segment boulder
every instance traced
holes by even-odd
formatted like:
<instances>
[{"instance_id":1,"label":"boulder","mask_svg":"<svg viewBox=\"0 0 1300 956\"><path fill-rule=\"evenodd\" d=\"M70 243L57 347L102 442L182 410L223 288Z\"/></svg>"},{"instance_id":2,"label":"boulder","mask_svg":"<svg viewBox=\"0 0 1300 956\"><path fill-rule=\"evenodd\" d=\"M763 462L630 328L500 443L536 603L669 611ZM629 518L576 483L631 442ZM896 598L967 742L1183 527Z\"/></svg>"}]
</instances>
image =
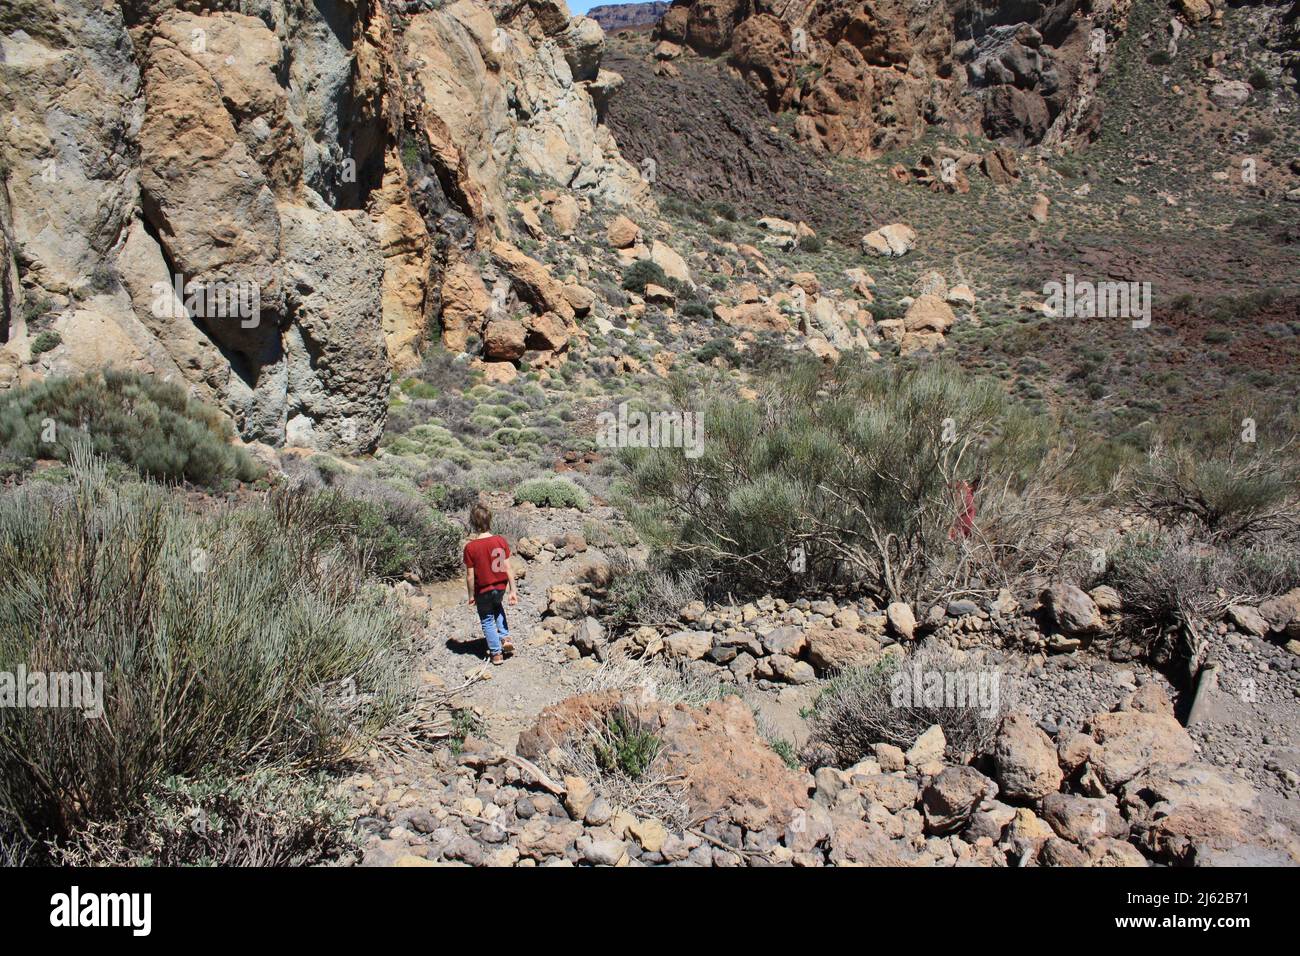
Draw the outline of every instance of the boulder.
<instances>
[{"instance_id":1,"label":"boulder","mask_svg":"<svg viewBox=\"0 0 1300 956\"><path fill-rule=\"evenodd\" d=\"M651 261L660 266L668 278L682 282L694 287L688 266L682 256L669 246L656 239L651 246Z\"/></svg>"},{"instance_id":2,"label":"boulder","mask_svg":"<svg viewBox=\"0 0 1300 956\"><path fill-rule=\"evenodd\" d=\"M1010 714L1004 720L995 741L993 757L996 777L1003 797L1014 800L1036 800L1059 789L1064 778L1057 759L1057 752L1050 739L1026 714Z\"/></svg>"},{"instance_id":3,"label":"boulder","mask_svg":"<svg viewBox=\"0 0 1300 956\"><path fill-rule=\"evenodd\" d=\"M718 305L714 307L714 315L729 326L756 331L775 331L780 332L789 331L790 321L770 303L762 302L754 302L730 306Z\"/></svg>"},{"instance_id":4,"label":"boulder","mask_svg":"<svg viewBox=\"0 0 1300 956\"><path fill-rule=\"evenodd\" d=\"M811 665L804 661L799 661L782 654L775 654L760 661L760 670L765 663L770 667L774 678L783 682L793 684L805 684L810 683L816 679L816 674Z\"/></svg>"},{"instance_id":5,"label":"boulder","mask_svg":"<svg viewBox=\"0 0 1300 956\"><path fill-rule=\"evenodd\" d=\"M880 767L886 772L901 771L906 766L905 756L902 750L894 745L883 743L873 744L873 752Z\"/></svg>"},{"instance_id":6,"label":"boulder","mask_svg":"<svg viewBox=\"0 0 1300 956\"><path fill-rule=\"evenodd\" d=\"M792 658L798 658L806 647L808 642L806 634L802 628L786 625L775 629L760 638L763 650L768 654L782 654Z\"/></svg>"},{"instance_id":7,"label":"boulder","mask_svg":"<svg viewBox=\"0 0 1300 956\"><path fill-rule=\"evenodd\" d=\"M932 294L924 294L917 297L908 308L903 318L905 329L909 332L931 332L946 333L955 322L955 316L951 308L940 296Z\"/></svg>"},{"instance_id":8,"label":"boulder","mask_svg":"<svg viewBox=\"0 0 1300 956\"><path fill-rule=\"evenodd\" d=\"M1093 636L1101 632L1104 627L1097 604L1084 592L1076 586L1059 582L1043 591L1041 597L1042 602L1058 629L1068 637L1084 637Z\"/></svg>"},{"instance_id":9,"label":"boulder","mask_svg":"<svg viewBox=\"0 0 1300 956\"><path fill-rule=\"evenodd\" d=\"M918 237L916 232L911 227L901 223L892 223L866 234L861 240L864 251L880 256L900 257L912 250Z\"/></svg>"},{"instance_id":10,"label":"boulder","mask_svg":"<svg viewBox=\"0 0 1300 956\"><path fill-rule=\"evenodd\" d=\"M832 628L818 626L807 630L807 648L809 661L821 672L839 668L870 664L879 658L881 644L870 635L846 628Z\"/></svg>"},{"instance_id":11,"label":"boulder","mask_svg":"<svg viewBox=\"0 0 1300 956\"><path fill-rule=\"evenodd\" d=\"M951 305L969 309L974 308L976 301L974 293L967 284L959 284L949 289L944 300Z\"/></svg>"},{"instance_id":12,"label":"boulder","mask_svg":"<svg viewBox=\"0 0 1300 956\"><path fill-rule=\"evenodd\" d=\"M548 312L530 317L526 320L526 346L528 350L549 351L562 351L568 347L570 340L568 328L562 319L554 313ZM489 324L489 333L492 326L498 324L496 320Z\"/></svg>"},{"instance_id":13,"label":"boulder","mask_svg":"<svg viewBox=\"0 0 1300 956\"><path fill-rule=\"evenodd\" d=\"M1041 224L1045 224L1048 220L1050 200L1045 194L1039 193L1035 197L1029 213L1031 219Z\"/></svg>"},{"instance_id":14,"label":"boulder","mask_svg":"<svg viewBox=\"0 0 1300 956\"><path fill-rule=\"evenodd\" d=\"M585 656L599 655L602 651L605 640L605 629L597 619L588 616L578 626L572 637L572 644Z\"/></svg>"},{"instance_id":15,"label":"boulder","mask_svg":"<svg viewBox=\"0 0 1300 956\"><path fill-rule=\"evenodd\" d=\"M1226 80L1214 84L1209 91L1209 99L1217 105L1229 109L1238 109L1246 104L1250 100L1253 90L1248 82L1237 80Z\"/></svg>"},{"instance_id":16,"label":"boulder","mask_svg":"<svg viewBox=\"0 0 1300 956\"><path fill-rule=\"evenodd\" d=\"M1262 637L1269 632L1270 627L1268 622L1258 609L1245 605L1232 605L1227 608L1226 619L1239 631L1257 637Z\"/></svg>"},{"instance_id":17,"label":"boulder","mask_svg":"<svg viewBox=\"0 0 1300 956\"><path fill-rule=\"evenodd\" d=\"M1114 613L1122 610L1122 599L1119 593L1114 588L1107 585L1099 585L1090 590L1088 594L1102 613Z\"/></svg>"},{"instance_id":18,"label":"boulder","mask_svg":"<svg viewBox=\"0 0 1300 956\"><path fill-rule=\"evenodd\" d=\"M1121 814L1117 800L1111 795L1101 798L1091 798L1065 793L1050 793L1042 799L1042 815L1057 836L1079 845L1084 845L1095 839L1106 837L1122 838L1128 835L1129 825Z\"/></svg>"},{"instance_id":19,"label":"boulder","mask_svg":"<svg viewBox=\"0 0 1300 956\"><path fill-rule=\"evenodd\" d=\"M886 616L890 630L899 638L905 640L911 640L914 636L916 621L912 608L909 604L901 602L892 602L886 609Z\"/></svg>"},{"instance_id":20,"label":"boulder","mask_svg":"<svg viewBox=\"0 0 1300 956\"><path fill-rule=\"evenodd\" d=\"M776 217L769 216L758 219L756 224L766 231L776 234L797 237L799 229L795 223Z\"/></svg>"},{"instance_id":21,"label":"boulder","mask_svg":"<svg viewBox=\"0 0 1300 956\"><path fill-rule=\"evenodd\" d=\"M1188 23L1195 24L1213 17L1214 13L1214 6L1207 0L1178 0L1177 5L1179 12Z\"/></svg>"},{"instance_id":22,"label":"boulder","mask_svg":"<svg viewBox=\"0 0 1300 956\"><path fill-rule=\"evenodd\" d=\"M981 169L990 180L996 184L1008 184L1019 178L1020 174L1016 153L1005 147L998 147L984 155L981 161Z\"/></svg>"},{"instance_id":23,"label":"boulder","mask_svg":"<svg viewBox=\"0 0 1300 956\"><path fill-rule=\"evenodd\" d=\"M571 18L566 27L559 37L559 42L574 81L582 82L596 79L604 49L605 36L601 26L594 20L586 16L579 15Z\"/></svg>"},{"instance_id":24,"label":"boulder","mask_svg":"<svg viewBox=\"0 0 1300 956\"><path fill-rule=\"evenodd\" d=\"M1090 732L1100 746L1087 763L1096 773L1102 785L1108 790L1113 790L1139 774L1157 767L1178 765L1193 760L1196 747L1185 730L1171 714L1122 711L1095 715L1090 722Z\"/></svg>"},{"instance_id":25,"label":"boulder","mask_svg":"<svg viewBox=\"0 0 1300 956\"><path fill-rule=\"evenodd\" d=\"M946 738L941 726L933 725L921 734L905 754L907 764L911 766L921 766L942 760L947 744Z\"/></svg>"},{"instance_id":26,"label":"boulder","mask_svg":"<svg viewBox=\"0 0 1300 956\"><path fill-rule=\"evenodd\" d=\"M465 352L470 334L479 334L492 306L492 300L487 291L477 268L464 261L457 261L450 264L444 273L441 291L442 338L443 344L451 352Z\"/></svg>"},{"instance_id":27,"label":"boulder","mask_svg":"<svg viewBox=\"0 0 1300 956\"><path fill-rule=\"evenodd\" d=\"M899 341L899 356L907 356L921 351L936 352L945 344L944 334L940 332L904 332Z\"/></svg>"},{"instance_id":28,"label":"boulder","mask_svg":"<svg viewBox=\"0 0 1300 956\"><path fill-rule=\"evenodd\" d=\"M558 195L547 207L557 232L562 236L572 236L576 231L581 215L577 200L569 193L565 192Z\"/></svg>"},{"instance_id":29,"label":"boulder","mask_svg":"<svg viewBox=\"0 0 1300 956\"><path fill-rule=\"evenodd\" d=\"M550 275L548 268L525 254L507 242L499 241L492 246L491 254L494 262L510 278L512 285L519 297L545 311L554 312L567 321L573 318L574 313L564 293L564 285Z\"/></svg>"},{"instance_id":30,"label":"boulder","mask_svg":"<svg viewBox=\"0 0 1300 956\"><path fill-rule=\"evenodd\" d=\"M854 786L869 803L879 804L891 813L915 806L920 795L918 785L915 780L893 773L868 775L863 778L854 780Z\"/></svg>"},{"instance_id":31,"label":"boulder","mask_svg":"<svg viewBox=\"0 0 1300 956\"><path fill-rule=\"evenodd\" d=\"M516 361L522 357L526 350L527 332L521 322L507 319L493 319L488 322L484 332L483 352L486 358L495 361Z\"/></svg>"},{"instance_id":32,"label":"boulder","mask_svg":"<svg viewBox=\"0 0 1300 956\"><path fill-rule=\"evenodd\" d=\"M711 633L706 631L681 631L671 635L664 639L665 650L672 657L690 660L699 660L709 653L713 645L713 637Z\"/></svg>"},{"instance_id":33,"label":"boulder","mask_svg":"<svg viewBox=\"0 0 1300 956\"><path fill-rule=\"evenodd\" d=\"M1268 624L1270 630L1283 636L1288 639L1300 639L1300 588L1295 588L1281 596L1264 601L1259 608L1259 614Z\"/></svg>"},{"instance_id":34,"label":"boulder","mask_svg":"<svg viewBox=\"0 0 1300 956\"><path fill-rule=\"evenodd\" d=\"M609 221L606 232L607 240L611 246L617 249L629 248L637 244L641 237L641 230L639 226L625 215L618 215Z\"/></svg>"},{"instance_id":35,"label":"boulder","mask_svg":"<svg viewBox=\"0 0 1300 956\"><path fill-rule=\"evenodd\" d=\"M922 803L927 832L937 834L951 833L963 827L990 787L992 781L969 765L946 768L933 779L922 795Z\"/></svg>"}]
</instances>

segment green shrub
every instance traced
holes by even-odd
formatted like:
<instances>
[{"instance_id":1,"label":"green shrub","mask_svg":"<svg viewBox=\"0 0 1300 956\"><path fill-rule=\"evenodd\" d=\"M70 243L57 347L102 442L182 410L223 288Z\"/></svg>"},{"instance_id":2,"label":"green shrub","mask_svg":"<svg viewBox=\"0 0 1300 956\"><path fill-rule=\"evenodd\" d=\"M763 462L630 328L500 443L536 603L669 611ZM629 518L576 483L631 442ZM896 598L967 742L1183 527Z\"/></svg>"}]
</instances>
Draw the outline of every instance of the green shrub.
<instances>
[{"instance_id":1,"label":"green shrub","mask_svg":"<svg viewBox=\"0 0 1300 956\"><path fill-rule=\"evenodd\" d=\"M346 801L333 791L325 776L296 774L262 768L249 775L166 779L147 795L139 808L114 819L92 823L56 848L55 860L64 866L285 866L302 866L349 860L357 851Z\"/></svg>"},{"instance_id":2,"label":"green shrub","mask_svg":"<svg viewBox=\"0 0 1300 956\"><path fill-rule=\"evenodd\" d=\"M1294 534L1262 535L1252 540L1234 540L1229 547L1192 538L1185 527L1130 534L1110 556L1100 580L1114 587L1123 598L1125 629L1150 660L1161 665L1174 661L1194 667L1200 658L1198 628L1205 619L1218 619L1232 604L1255 604L1300 585L1300 556Z\"/></svg>"},{"instance_id":3,"label":"green shrub","mask_svg":"<svg viewBox=\"0 0 1300 956\"><path fill-rule=\"evenodd\" d=\"M621 287L625 290L643 294L648 283L668 288L668 279L662 268L658 264L648 260L638 260L630 265L625 271Z\"/></svg>"},{"instance_id":4,"label":"green shrub","mask_svg":"<svg viewBox=\"0 0 1300 956\"><path fill-rule=\"evenodd\" d=\"M813 254L821 252L824 247L823 239L815 235L808 235L803 237L799 241L799 247L802 251Z\"/></svg>"},{"instance_id":5,"label":"green shrub","mask_svg":"<svg viewBox=\"0 0 1300 956\"><path fill-rule=\"evenodd\" d=\"M612 580L602 607L602 618L609 627L616 630L642 625L659 626L673 626L679 619L680 608L703 596L698 577L689 571L678 573L636 566L624 550L611 551L609 558Z\"/></svg>"},{"instance_id":6,"label":"green shrub","mask_svg":"<svg viewBox=\"0 0 1300 956\"><path fill-rule=\"evenodd\" d=\"M5 458L27 468L38 458L54 458L67 462L73 444L88 440L94 452L130 466L146 476L167 481L185 480L201 484L222 485L233 479L252 482L262 470L243 449L229 445L234 432L227 420L214 410L188 397L180 387L138 373L107 370L69 378L55 378L11 391L0 398L0 444Z\"/></svg>"},{"instance_id":7,"label":"green shrub","mask_svg":"<svg viewBox=\"0 0 1300 956\"><path fill-rule=\"evenodd\" d=\"M1195 535L1203 534L1217 538L1230 538L1295 526L1300 512L1300 440L1286 415L1221 415L1198 432L1155 443L1134 478L1134 497L1139 508L1166 527L1191 527Z\"/></svg>"},{"instance_id":8,"label":"green shrub","mask_svg":"<svg viewBox=\"0 0 1300 956\"><path fill-rule=\"evenodd\" d=\"M515 490L515 505L528 501L538 507L566 507L585 511L589 506L588 496L581 488L567 480L559 478L536 478L521 483Z\"/></svg>"},{"instance_id":9,"label":"green shrub","mask_svg":"<svg viewBox=\"0 0 1300 956\"><path fill-rule=\"evenodd\" d=\"M168 778L244 773L258 766L325 767L356 751L410 705L413 642L410 623L382 591L368 582L353 555L333 541L295 497L274 494L268 502L195 514L181 499L150 485L110 483L103 461L76 449L70 487L23 486L0 495L0 669L103 675L98 705L81 709L0 707L0 820L28 834L65 838L88 824L128 813Z\"/></svg>"},{"instance_id":10,"label":"green shrub","mask_svg":"<svg viewBox=\"0 0 1300 956\"><path fill-rule=\"evenodd\" d=\"M643 540L665 555L672 569L694 568L710 583L737 592L820 588L837 581L857 581L882 598L912 600L953 583L950 575L961 550L949 537L958 510L956 483L982 478L987 488L1023 488L1045 459L1050 424L1014 410L994 381L972 378L936 362L911 370L884 370L848 358L827 374L817 362L803 362L769 385L756 403L722 397L703 402L683 394L681 402L704 416L704 454L688 459L681 449L623 449L620 454L629 493L628 510Z\"/></svg>"},{"instance_id":11,"label":"green shrub","mask_svg":"<svg viewBox=\"0 0 1300 956\"><path fill-rule=\"evenodd\" d=\"M31 346L31 354L33 358L50 351L62 344L62 337L57 331L47 330L39 333L33 340Z\"/></svg>"},{"instance_id":12,"label":"green shrub","mask_svg":"<svg viewBox=\"0 0 1300 956\"><path fill-rule=\"evenodd\" d=\"M781 759L788 769L797 771L801 769L801 764L794 746L789 740L777 737L767 737L767 742L771 748Z\"/></svg>"},{"instance_id":13,"label":"green shrub","mask_svg":"<svg viewBox=\"0 0 1300 956\"><path fill-rule=\"evenodd\" d=\"M444 580L454 576L460 567L463 529L422 501L381 482L348 477L320 493L302 491L303 505L312 515L314 525L348 543L367 572L386 580L397 580L410 575L422 581Z\"/></svg>"},{"instance_id":14,"label":"green shrub","mask_svg":"<svg viewBox=\"0 0 1300 956\"><path fill-rule=\"evenodd\" d=\"M633 781L641 780L663 747L661 739L629 712L620 710L612 713L606 718L603 733L596 733L592 746L597 765L603 773L618 773Z\"/></svg>"}]
</instances>

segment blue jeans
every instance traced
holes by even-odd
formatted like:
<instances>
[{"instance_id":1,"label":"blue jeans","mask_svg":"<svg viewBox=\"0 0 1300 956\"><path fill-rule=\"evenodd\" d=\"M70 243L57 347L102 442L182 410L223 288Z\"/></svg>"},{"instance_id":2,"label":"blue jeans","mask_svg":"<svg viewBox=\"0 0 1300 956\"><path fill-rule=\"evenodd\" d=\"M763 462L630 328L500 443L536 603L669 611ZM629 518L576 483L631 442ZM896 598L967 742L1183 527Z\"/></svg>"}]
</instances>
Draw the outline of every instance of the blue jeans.
<instances>
[{"instance_id":1,"label":"blue jeans","mask_svg":"<svg viewBox=\"0 0 1300 956\"><path fill-rule=\"evenodd\" d=\"M475 596L476 609L490 653L495 655L501 652L503 640L509 637L508 627L503 605L504 589L482 591Z\"/></svg>"}]
</instances>

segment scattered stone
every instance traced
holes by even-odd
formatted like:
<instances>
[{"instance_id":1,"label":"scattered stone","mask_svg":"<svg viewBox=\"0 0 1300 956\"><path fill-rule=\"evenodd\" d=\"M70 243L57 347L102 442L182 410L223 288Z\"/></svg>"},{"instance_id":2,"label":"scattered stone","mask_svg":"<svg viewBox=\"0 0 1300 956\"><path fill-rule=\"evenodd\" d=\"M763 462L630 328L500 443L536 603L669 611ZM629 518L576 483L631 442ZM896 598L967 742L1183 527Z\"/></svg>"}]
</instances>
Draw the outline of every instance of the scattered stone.
<instances>
[{"instance_id":1,"label":"scattered stone","mask_svg":"<svg viewBox=\"0 0 1300 956\"><path fill-rule=\"evenodd\" d=\"M927 832L937 834L946 834L959 829L967 823L971 814L989 789L992 782L972 767L966 766L955 766L944 769L923 792L922 800Z\"/></svg>"},{"instance_id":2,"label":"scattered stone","mask_svg":"<svg viewBox=\"0 0 1300 956\"><path fill-rule=\"evenodd\" d=\"M913 249L917 239L917 233L911 227L901 223L892 223L866 234L861 240L864 252L870 252L880 256L900 257Z\"/></svg>"},{"instance_id":3,"label":"scattered stone","mask_svg":"<svg viewBox=\"0 0 1300 956\"><path fill-rule=\"evenodd\" d=\"M942 727L938 725L933 725L919 736L905 755L907 764L911 766L919 766L938 761L942 759L947 743Z\"/></svg>"},{"instance_id":4,"label":"scattered stone","mask_svg":"<svg viewBox=\"0 0 1300 956\"><path fill-rule=\"evenodd\" d=\"M1057 751L1048 737L1027 715L1010 713L1004 720L995 741L993 754L996 777L1003 797L1014 800L1036 800L1060 788L1063 777L1057 758Z\"/></svg>"},{"instance_id":5,"label":"scattered stone","mask_svg":"<svg viewBox=\"0 0 1300 956\"><path fill-rule=\"evenodd\" d=\"M1061 583L1052 586L1042 592L1041 599L1052 620L1065 636L1078 638L1093 636L1101 632L1104 627L1098 606L1090 596L1074 585Z\"/></svg>"}]
</instances>

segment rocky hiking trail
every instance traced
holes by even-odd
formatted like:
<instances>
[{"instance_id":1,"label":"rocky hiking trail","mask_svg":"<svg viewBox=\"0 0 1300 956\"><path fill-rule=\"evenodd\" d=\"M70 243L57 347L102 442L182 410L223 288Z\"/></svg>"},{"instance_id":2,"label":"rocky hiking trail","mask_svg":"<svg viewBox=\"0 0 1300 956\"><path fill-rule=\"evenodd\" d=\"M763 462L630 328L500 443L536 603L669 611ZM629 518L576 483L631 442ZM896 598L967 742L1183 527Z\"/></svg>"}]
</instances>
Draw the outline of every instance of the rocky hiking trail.
<instances>
[{"instance_id":1,"label":"rocky hiking trail","mask_svg":"<svg viewBox=\"0 0 1300 956\"><path fill-rule=\"evenodd\" d=\"M517 570L524 569L524 575L518 578L519 604L506 607L507 620L517 653L503 665L492 667L486 656L486 645L473 609L468 606L463 577L421 590L420 595L428 604L428 622L424 637L427 668L450 686L470 682L457 699L457 706L481 709L483 725L481 735L512 752L521 732L543 708L573 693L581 672L573 667L562 646L539 635L537 628L545 609L549 587L572 579L575 564L606 559L603 551L583 541L580 550L541 550L532 561L513 560ZM526 515L527 537L544 542L580 535L584 517L574 512L545 509L510 511L493 501L494 510L519 518ZM597 507L585 520L600 522L612 517L612 509ZM507 535L514 549L518 538Z\"/></svg>"},{"instance_id":2,"label":"rocky hiking trail","mask_svg":"<svg viewBox=\"0 0 1300 956\"><path fill-rule=\"evenodd\" d=\"M492 865L1063 865L1136 866L1195 862L1277 864L1300 859L1294 654L1222 624L1208 636L1216 681L1180 692L1160 671L1103 645L1052 650L1030 614L954 601L947 618L918 625L916 638L896 641L870 625L876 612L865 603L760 601L743 607L693 604L681 610L682 628L632 654L635 638L583 635L595 607L569 618L557 613L612 556L585 539L618 520L612 508L598 504L590 512L511 505L504 496L492 501L499 528L515 544L521 603L507 611L517 651L503 666L491 667L461 580L397 590L424 619L422 680L446 694L452 727L432 749L384 755L377 752L341 787L353 805L365 866ZM967 762L936 724L905 748L878 743L848 769L808 762L811 711L833 670L811 676L766 657L748 674L691 650L708 626L724 642L733 616L795 656L799 637L810 640L816 661L859 642L908 655L939 646L969 666L997 670L1004 718L989 757ZM630 708L663 740L668 798L626 807L605 783L575 771L563 751L575 737ZM673 670L714 690L691 701L660 695ZM789 767L774 747L785 740L803 767ZM835 642L818 644L833 622Z\"/></svg>"}]
</instances>

